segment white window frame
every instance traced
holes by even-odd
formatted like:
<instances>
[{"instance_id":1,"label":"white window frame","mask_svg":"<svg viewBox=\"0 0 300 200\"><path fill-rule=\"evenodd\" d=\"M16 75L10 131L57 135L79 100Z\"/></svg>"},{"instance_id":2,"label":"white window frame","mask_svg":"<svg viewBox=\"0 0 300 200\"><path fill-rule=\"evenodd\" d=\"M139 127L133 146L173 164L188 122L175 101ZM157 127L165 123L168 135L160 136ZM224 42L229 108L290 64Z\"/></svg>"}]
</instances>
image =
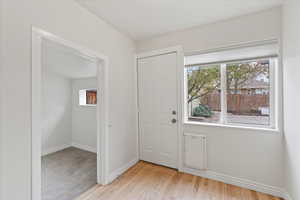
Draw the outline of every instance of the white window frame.
<instances>
[{"instance_id":1,"label":"white window frame","mask_svg":"<svg viewBox=\"0 0 300 200\"><path fill-rule=\"evenodd\" d=\"M228 127L239 128L254 129L269 130L279 132L279 122L278 118L279 106L280 105L278 96L279 92L279 86L280 80L278 74L278 68L280 57L278 56L270 56L268 57L259 57L229 61L220 62L216 63L205 63L199 65L216 64L220 64L221 91L221 106L220 123L211 122L213 123L207 122L200 122L190 121L188 114L189 113L188 109L187 96L188 96L187 91L188 86L187 79L186 68L188 65L183 67L185 68L184 73L184 104L185 102L184 109L185 109L184 114L184 124L201 125L211 126ZM270 122L269 126L261 125L250 124L234 123L228 123L226 115L227 115L227 92L226 83L227 85L226 78L226 65L232 63L242 62L246 62L258 60L262 60L267 58L270 62L269 68L270 82L270 112L269 119L270 117Z\"/></svg>"},{"instance_id":2,"label":"white window frame","mask_svg":"<svg viewBox=\"0 0 300 200\"><path fill-rule=\"evenodd\" d=\"M81 107L94 107L98 105L96 104L86 104L86 101L85 104L80 104L80 99L81 95L80 92L84 90L86 94L86 91L91 90L96 90L97 92L98 94L98 92L97 88L86 88L82 89L79 89L78 92L78 105Z\"/></svg>"}]
</instances>

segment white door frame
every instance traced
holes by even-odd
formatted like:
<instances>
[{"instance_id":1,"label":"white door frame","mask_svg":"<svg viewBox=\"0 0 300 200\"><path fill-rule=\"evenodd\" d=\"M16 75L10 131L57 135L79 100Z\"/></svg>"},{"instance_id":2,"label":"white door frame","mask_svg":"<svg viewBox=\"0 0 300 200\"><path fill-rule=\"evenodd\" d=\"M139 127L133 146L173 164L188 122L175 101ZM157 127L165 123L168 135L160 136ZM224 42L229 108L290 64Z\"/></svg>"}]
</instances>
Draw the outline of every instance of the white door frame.
<instances>
[{"instance_id":1,"label":"white door frame","mask_svg":"<svg viewBox=\"0 0 300 200\"><path fill-rule=\"evenodd\" d=\"M31 200L41 200L41 155L42 157L41 144L42 123L41 112L42 76L42 46L43 40L49 40L73 49L78 53L93 60L97 63L98 69L97 68L98 91L97 120L97 184L108 184L108 155L109 157L108 146L108 95L108 57L78 45L72 42L63 39L46 31L33 27L32 28L32 114L31 118L32 122L32 139L31 143L32 149L32 174L31 185L32 189Z\"/></svg>"},{"instance_id":2,"label":"white door frame","mask_svg":"<svg viewBox=\"0 0 300 200\"><path fill-rule=\"evenodd\" d=\"M177 94L177 98L178 126L178 144L177 149L178 153L177 166L178 170L181 171L183 170L183 119L184 108L183 103L184 99L182 98L184 93L183 88L184 90L184 55L182 46L175 46L171 47L138 54L135 56L136 74L136 82L137 86L136 90L137 94L136 96L137 100L137 104L138 128L137 126L138 132L138 150L140 156L141 132L139 123L139 96L138 94L139 90L139 86L138 79L139 81L138 72L138 59L162 55L166 54L175 53L177 54L177 67L176 65L177 73L177 87L178 91Z\"/></svg>"}]
</instances>

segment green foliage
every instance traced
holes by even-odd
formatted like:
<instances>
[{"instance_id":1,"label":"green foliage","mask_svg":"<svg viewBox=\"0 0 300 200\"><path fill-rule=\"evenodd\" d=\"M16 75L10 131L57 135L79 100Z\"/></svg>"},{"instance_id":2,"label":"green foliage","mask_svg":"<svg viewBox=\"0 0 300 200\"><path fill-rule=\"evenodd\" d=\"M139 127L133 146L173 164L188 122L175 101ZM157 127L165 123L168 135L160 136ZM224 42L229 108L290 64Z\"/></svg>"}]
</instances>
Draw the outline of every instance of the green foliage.
<instances>
[{"instance_id":1,"label":"green foliage","mask_svg":"<svg viewBox=\"0 0 300 200\"><path fill-rule=\"evenodd\" d=\"M196 99L199 99L201 104L201 99L206 96L210 94L214 91L220 88L220 65L212 65L210 66L201 66L191 67L192 69L188 71L188 103L189 103ZM227 90L233 90L236 95L238 90L238 89L248 83L254 78L261 74L269 75L269 62L265 60L264 61L252 62L231 64L227 64L226 68L227 78L226 76L227 82Z\"/></svg>"},{"instance_id":2,"label":"green foliage","mask_svg":"<svg viewBox=\"0 0 300 200\"><path fill-rule=\"evenodd\" d=\"M210 66L208 67L202 67L197 70L193 70L189 72L188 73L188 96L189 94L188 103L189 103L196 99L203 97L209 94L215 90L220 86L220 67L218 66Z\"/></svg>"},{"instance_id":3,"label":"green foliage","mask_svg":"<svg viewBox=\"0 0 300 200\"><path fill-rule=\"evenodd\" d=\"M193 110L193 112L192 116L199 117L211 117L213 114L211 110L208 106L200 104L200 105L196 107Z\"/></svg>"},{"instance_id":4,"label":"green foliage","mask_svg":"<svg viewBox=\"0 0 300 200\"><path fill-rule=\"evenodd\" d=\"M229 64L226 66L227 72L227 90L233 89L235 94L237 94L238 89L241 87L245 86L250 81L259 75L262 74L268 75L268 62L267 64L263 62L249 62L247 63Z\"/></svg>"}]
</instances>

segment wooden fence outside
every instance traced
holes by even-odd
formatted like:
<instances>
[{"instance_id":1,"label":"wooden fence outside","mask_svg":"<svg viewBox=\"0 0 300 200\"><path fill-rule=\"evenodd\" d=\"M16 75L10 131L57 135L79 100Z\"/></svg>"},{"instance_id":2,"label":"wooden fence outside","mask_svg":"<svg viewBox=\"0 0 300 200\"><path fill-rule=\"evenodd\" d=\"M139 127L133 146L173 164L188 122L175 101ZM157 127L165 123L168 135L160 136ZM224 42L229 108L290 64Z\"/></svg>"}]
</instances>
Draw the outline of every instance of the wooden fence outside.
<instances>
[{"instance_id":1,"label":"wooden fence outside","mask_svg":"<svg viewBox=\"0 0 300 200\"><path fill-rule=\"evenodd\" d=\"M241 113L244 114L259 113L261 107L269 107L269 95L261 94L247 95L249 94L228 94L227 97L227 108L228 112L237 114ZM216 111L220 111L221 107L220 96L220 94L211 94L201 99L201 103L209 106L212 110Z\"/></svg>"}]
</instances>

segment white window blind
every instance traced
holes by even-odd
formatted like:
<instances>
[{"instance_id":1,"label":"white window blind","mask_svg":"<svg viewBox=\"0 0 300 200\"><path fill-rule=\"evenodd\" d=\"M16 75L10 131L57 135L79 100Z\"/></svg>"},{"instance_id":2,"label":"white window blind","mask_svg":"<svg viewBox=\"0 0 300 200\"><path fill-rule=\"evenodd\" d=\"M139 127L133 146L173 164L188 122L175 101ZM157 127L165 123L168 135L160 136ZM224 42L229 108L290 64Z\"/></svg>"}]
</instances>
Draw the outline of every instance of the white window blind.
<instances>
[{"instance_id":1,"label":"white window blind","mask_svg":"<svg viewBox=\"0 0 300 200\"><path fill-rule=\"evenodd\" d=\"M270 42L265 42L260 44L250 45L246 45L242 47L230 47L222 49L218 49L202 52L193 53L193 54L185 56L185 64L186 66L195 65L202 64L200 65L206 64L210 64L224 62L232 62L242 60L248 60L254 58L268 58L277 57L279 53L278 50L278 43L274 41L268 41Z\"/></svg>"}]
</instances>

